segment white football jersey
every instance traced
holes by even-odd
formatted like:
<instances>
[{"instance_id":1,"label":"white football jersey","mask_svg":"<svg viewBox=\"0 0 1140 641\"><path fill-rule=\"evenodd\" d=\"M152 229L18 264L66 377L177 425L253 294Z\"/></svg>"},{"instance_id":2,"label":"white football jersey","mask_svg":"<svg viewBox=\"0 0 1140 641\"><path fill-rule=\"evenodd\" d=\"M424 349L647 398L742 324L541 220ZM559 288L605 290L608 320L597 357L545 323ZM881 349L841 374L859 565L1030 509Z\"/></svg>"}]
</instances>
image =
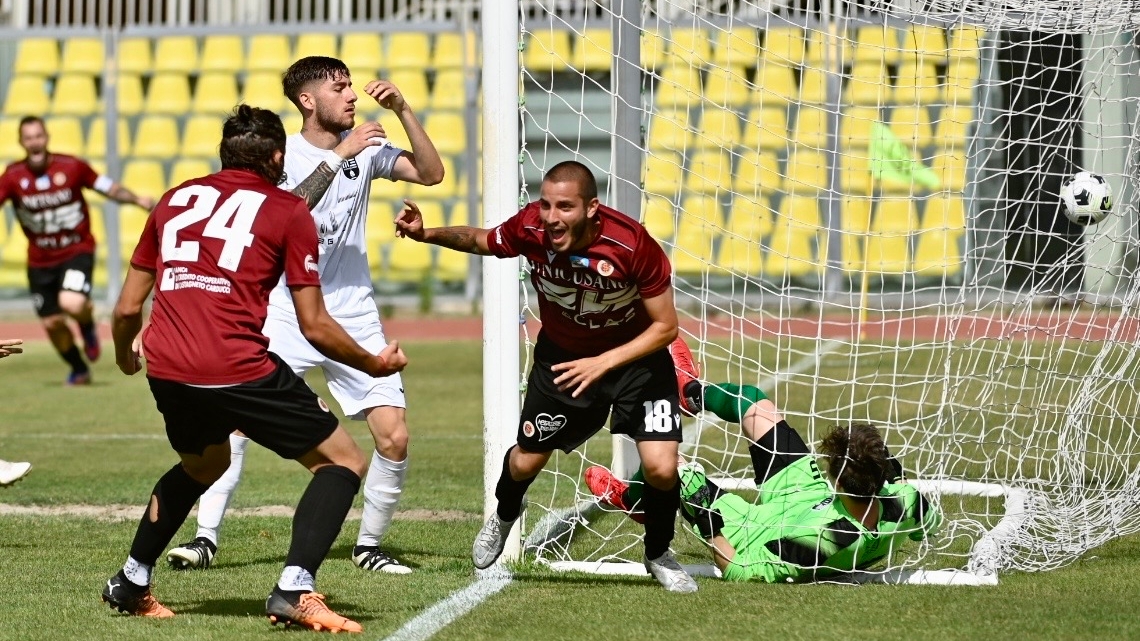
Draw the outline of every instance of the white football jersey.
<instances>
[{"instance_id":1,"label":"white football jersey","mask_svg":"<svg viewBox=\"0 0 1140 641\"><path fill-rule=\"evenodd\" d=\"M312 210L319 237L319 271L325 304L331 316L338 319L355 319L371 315L378 317L368 261L365 228L371 182L375 179L390 179L396 160L403 151L386 141L383 145L368 147L354 158L345 161L323 197ZM291 190L308 177L326 156L327 151L314 146L297 133L287 137L283 189ZM271 291L268 315L296 323L295 311L290 293L283 280Z\"/></svg>"}]
</instances>

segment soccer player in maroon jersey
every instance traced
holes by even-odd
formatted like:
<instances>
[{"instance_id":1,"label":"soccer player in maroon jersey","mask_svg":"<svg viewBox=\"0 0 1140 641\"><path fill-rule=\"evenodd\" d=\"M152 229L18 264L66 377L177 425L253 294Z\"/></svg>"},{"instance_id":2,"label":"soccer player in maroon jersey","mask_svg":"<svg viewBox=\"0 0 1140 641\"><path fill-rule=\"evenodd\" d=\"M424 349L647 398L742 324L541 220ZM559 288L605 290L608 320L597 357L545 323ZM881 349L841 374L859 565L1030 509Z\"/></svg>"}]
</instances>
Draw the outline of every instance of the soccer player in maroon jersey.
<instances>
[{"instance_id":1,"label":"soccer player in maroon jersey","mask_svg":"<svg viewBox=\"0 0 1140 641\"><path fill-rule=\"evenodd\" d=\"M314 474L295 511L292 541L281 577L265 602L271 622L295 623L317 630L361 632L361 625L331 611L315 589L315 575L341 528L368 464L363 454L322 401L291 369L267 349L269 340L260 332L266 318L269 293L284 273L303 335L324 355L374 376L386 376L402 370L407 361L395 340L375 356L358 345L325 310L317 266L318 245L315 223L302 199L276 187L283 174L286 135L278 115L242 104L224 124L220 150L221 172L185 182L164 195L143 230L112 319L117 365L130 376L142 368L136 339L142 326L142 308L151 291L156 290L151 321L142 337L150 388L166 425L168 440L182 459L157 482L123 568L107 582L102 599L128 614L164 618L174 614L155 600L149 588L153 566L202 493L225 472L230 463L229 434L236 429L284 458L294 458Z\"/></svg>"},{"instance_id":2,"label":"soccer player in maroon jersey","mask_svg":"<svg viewBox=\"0 0 1140 641\"><path fill-rule=\"evenodd\" d=\"M0 205L10 198L13 202L16 218L28 239L28 276L30 292L37 312L53 345L72 369L66 382L71 385L90 383L89 368L81 355L67 322L68 315L77 322L82 336L87 360L96 361L101 353L90 298L95 248L95 240L91 232L88 206L82 192L83 188L93 189L120 203L137 205L149 211L154 205L153 198L136 195L108 177L100 175L80 158L48 151L49 137L41 118L27 115L19 122L19 141L26 153L26 158L9 165L0 177Z\"/></svg>"},{"instance_id":3,"label":"soccer player in maroon jersey","mask_svg":"<svg viewBox=\"0 0 1140 641\"><path fill-rule=\"evenodd\" d=\"M693 592L698 586L669 553L680 496L676 462L681 433L678 391L668 346L679 333L669 261L663 250L639 222L598 203L596 180L587 167L573 160L554 165L542 179L540 198L494 229L451 227L425 229L416 203L408 201L396 221L398 236L470 253L506 258L522 255L529 260L543 325L537 340L515 448L508 450L496 489L497 509L486 522L472 547L475 567L488 568L502 554L507 534L521 512L524 493L557 448L569 453L601 429L612 412L611 432L630 436L636 443L647 482L644 495L646 568L668 591Z\"/></svg>"}]
</instances>

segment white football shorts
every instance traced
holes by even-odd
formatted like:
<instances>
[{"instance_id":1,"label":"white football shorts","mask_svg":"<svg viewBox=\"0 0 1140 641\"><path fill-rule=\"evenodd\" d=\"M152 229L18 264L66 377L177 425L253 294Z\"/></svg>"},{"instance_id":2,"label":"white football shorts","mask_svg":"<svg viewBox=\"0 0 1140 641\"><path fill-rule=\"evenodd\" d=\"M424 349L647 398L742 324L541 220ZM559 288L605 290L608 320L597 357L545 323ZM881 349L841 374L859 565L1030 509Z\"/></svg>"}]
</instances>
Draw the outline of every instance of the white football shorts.
<instances>
[{"instance_id":1,"label":"white football shorts","mask_svg":"<svg viewBox=\"0 0 1140 641\"><path fill-rule=\"evenodd\" d=\"M280 320L270 316L266 320L262 333L270 339L269 350L277 354L300 376L315 367L320 367L323 371L332 396L340 406L344 415L353 420L364 420L364 411L372 408L385 406L405 408L406 404L401 377L399 373L383 378L374 378L360 371L330 359L320 353L305 339L296 323ZM370 353L379 353L387 344L381 324L377 320L362 324L342 324L347 333Z\"/></svg>"}]
</instances>

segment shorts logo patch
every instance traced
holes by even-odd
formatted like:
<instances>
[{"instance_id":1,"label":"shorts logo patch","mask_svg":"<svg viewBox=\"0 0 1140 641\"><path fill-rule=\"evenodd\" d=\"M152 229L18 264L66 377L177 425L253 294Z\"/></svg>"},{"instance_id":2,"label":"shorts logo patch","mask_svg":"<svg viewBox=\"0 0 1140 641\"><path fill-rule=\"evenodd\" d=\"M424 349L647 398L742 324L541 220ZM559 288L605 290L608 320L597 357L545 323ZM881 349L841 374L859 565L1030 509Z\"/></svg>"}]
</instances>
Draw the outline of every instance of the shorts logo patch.
<instances>
[{"instance_id":1,"label":"shorts logo patch","mask_svg":"<svg viewBox=\"0 0 1140 641\"><path fill-rule=\"evenodd\" d=\"M42 295L37 293L32 295L32 301L34 306L37 311L42 309L44 305L44 298Z\"/></svg>"},{"instance_id":2,"label":"shorts logo patch","mask_svg":"<svg viewBox=\"0 0 1140 641\"><path fill-rule=\"evenodd\" d=\"M524 436L528 438L532 438L535 434L535 427L533 423L529 421L525 421L523 425L522 429Z\"/></svg>"},{"instance_id":3,"label":"shorts logo patch","mask_svg":"<svg viewBox=\"0 0 1140 641\"><path fill-rule=\"evenodd\" d=\"M597 270L600 275L607 277L614 273L614 266L609 262L605 260L599 260L597 264Z\"/></svg>"},{"instance_id":4,"label":"shorts logo patch","mask_svg":"<svg viewBox=\"0 0 1140 641\"><path fill-rule=\"evenodd\" d=\"M330 408L326 403L321 397L317 397L317 401L318 405L322 411L326 412L330 412Z\"/></svg>"},{"instance_id":5,"label":"shorts logo patch","mask_svg":"<svg viewBox=\"0 0 1140 641\"><path fill-rule=\"evenodd\" d=\"M567 418L563 415L552 416L542 412L535 417L536 426L539 433L539 440L542 441L554 435L568 423Z\"/></svg>"}]
</instances>

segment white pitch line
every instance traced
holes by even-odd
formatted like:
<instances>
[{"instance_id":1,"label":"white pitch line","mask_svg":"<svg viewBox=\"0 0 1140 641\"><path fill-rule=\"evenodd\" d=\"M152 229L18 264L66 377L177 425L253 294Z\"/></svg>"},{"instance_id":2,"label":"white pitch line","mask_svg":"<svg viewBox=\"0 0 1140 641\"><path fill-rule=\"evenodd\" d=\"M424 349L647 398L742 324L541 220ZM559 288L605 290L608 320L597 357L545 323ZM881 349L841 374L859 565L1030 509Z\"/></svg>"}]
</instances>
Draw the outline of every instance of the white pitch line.
<instances>
[{"instance_id":1,"label":"white pitch line","mask_svg":"<svg viewBox=\"0 0 1140 641\"><path fill-rule=\"evenodd\" d=\"M787 378L792 375L802 373L814 366L820 361L823 356L836 350L846 344L837 340L829 340L821 345L813 355L807 356L789 367L782 370L774 376L766 380L761 383L760 389L773 389L778 382Z\"/></svg>"},{"instance_id":2,"label":"white pitch line","mask_svg":"<svg viewBox=\"0 0 1140 641\"><path fill-rule=\"evenodd\" d=\"M416 617L408 621L399 629L383 641L426 641L452 622L474 609L485 600L505 588L511 581L511 573L500 564L485 570L477 572L479 577L476 582L463 589L453 593Z\"/></svg>"}]
</instances>

